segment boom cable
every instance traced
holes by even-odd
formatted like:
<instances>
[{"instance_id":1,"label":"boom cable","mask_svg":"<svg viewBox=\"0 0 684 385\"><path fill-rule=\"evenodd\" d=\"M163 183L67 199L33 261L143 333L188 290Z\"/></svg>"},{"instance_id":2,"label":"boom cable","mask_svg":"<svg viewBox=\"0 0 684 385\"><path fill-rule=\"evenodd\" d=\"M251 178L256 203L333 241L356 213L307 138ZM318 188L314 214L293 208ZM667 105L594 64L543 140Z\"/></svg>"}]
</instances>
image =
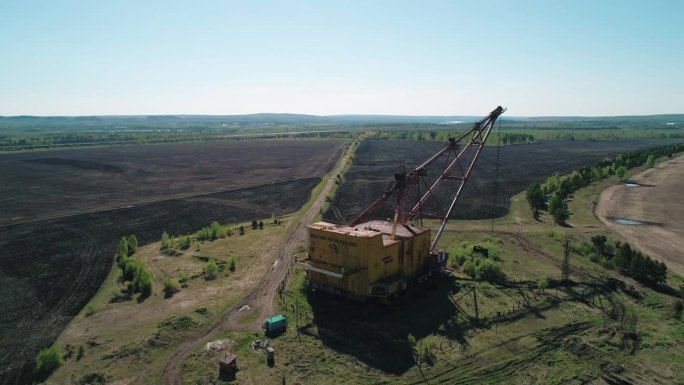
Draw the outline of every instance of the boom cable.
<instances>
[{"instance_id":1,"label":"boom cable","mask_svg":"<svg viewBox=\"0 0 684 385\"><path fill-rule=\"evenodd\" d=\"M496 214L497 205L498 201L499 177L500 158L501 136L501 121L496 122L497 130L497 141L496 152L495 175L494 196L493 200L491 216L491 223L492 231L494 230Z\"/></svg>"}]
</instances>

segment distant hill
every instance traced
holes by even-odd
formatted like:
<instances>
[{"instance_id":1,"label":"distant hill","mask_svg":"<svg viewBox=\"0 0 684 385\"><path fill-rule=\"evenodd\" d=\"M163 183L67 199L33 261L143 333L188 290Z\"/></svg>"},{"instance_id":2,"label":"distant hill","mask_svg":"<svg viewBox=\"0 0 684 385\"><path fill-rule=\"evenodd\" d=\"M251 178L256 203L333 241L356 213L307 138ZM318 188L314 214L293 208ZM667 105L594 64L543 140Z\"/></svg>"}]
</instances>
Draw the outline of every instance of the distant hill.
<instances>
[{"instance_id":1,"label":"distant hill","mask_svg":"<svg viewBox=\"0 0 684 385\"><path fill-rule=\"evenodd\" d=\"M349 124L400 123L432 123L436 124L446 122L473 122L482 118L477 116L413 116L391 115L335 115L323 116L300 114L274 113L259 113L257 114L235 115L147 115L129 116L125 115L117 116L30 116L0 116L0 124L35 124L56 125L76 123L81 124L99 124L148 123L246 123L279 124Z\"/></svg>"},{"instance_id":2,"label":"distant hill","mask_svg":"<svg viewBox=\"0 0 684 385\"><path fill-rule=\"evenodd\" d=\"M0 116L0 129L9 128L26 130L57 129L65 128L98 129L105 130L146 127L152 129L173 129L183 127L198 128L202 127L206 128L237 125L242 126L257 125L308 126L325 125L346 126L385 124L446 124L473 123L484 116L459 115L443 116L376 115L334 115L324 116L300 114L274 113L260 113L241 115L144 115L60 116ZM629 126L642 125L646 127L657 127L672 123L678 127L684 127L684 114L665 114L663 115L628 116L602 116L598 117L566 116L519 117L503 115L500 120L503 124L520 125L530 124L532 127L547 123L556 126L577 123L581 125L612 126Z\"/></svg>"}]
</instances>

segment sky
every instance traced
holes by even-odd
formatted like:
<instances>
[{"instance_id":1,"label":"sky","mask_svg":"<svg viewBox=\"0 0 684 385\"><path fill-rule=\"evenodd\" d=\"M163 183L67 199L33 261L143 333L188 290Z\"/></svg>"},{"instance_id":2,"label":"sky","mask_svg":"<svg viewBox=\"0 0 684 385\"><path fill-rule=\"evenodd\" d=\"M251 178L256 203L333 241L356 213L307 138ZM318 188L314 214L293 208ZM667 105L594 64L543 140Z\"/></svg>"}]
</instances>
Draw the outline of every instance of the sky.
<instances>
[{"instance_id":1,"label":"sky","mask_svg":"<svg viewBox=\"0 0 684 385\"><path fill-rule=\"evenodd\" d=\"M684 0L632 0L372 1L169 1L62 1L2 0L0 4L0 115L112 115L302 113L307 114L484 115L500 104L513 116L585 115L590 116L684 113Z\"/></svg>"}]
</instances>

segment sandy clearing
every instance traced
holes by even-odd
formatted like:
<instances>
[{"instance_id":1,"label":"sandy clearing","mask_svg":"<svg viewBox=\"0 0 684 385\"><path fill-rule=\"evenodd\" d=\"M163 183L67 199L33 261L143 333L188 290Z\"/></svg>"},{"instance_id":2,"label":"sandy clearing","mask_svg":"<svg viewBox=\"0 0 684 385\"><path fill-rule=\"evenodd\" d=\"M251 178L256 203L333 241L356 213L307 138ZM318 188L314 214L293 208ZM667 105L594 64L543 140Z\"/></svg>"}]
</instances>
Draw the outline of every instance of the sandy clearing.
<instances>
[{"instance_id":1,"label":"sandy clearing","mask_svg":"<svg viewBox=\"0 0 684 385\"><path fill-rule=\"evenodd\" d=\"M643 186L637 188L620 185L613 186L603 191L596 206L596 215L610 230L619 234L640 250L666 263L668 267L678 274L684 275L684 156L664 162L631 178ZM616 224L611 219L620 218L645 222L650 224L637 226Z\"/></svg>"}]
</instances>

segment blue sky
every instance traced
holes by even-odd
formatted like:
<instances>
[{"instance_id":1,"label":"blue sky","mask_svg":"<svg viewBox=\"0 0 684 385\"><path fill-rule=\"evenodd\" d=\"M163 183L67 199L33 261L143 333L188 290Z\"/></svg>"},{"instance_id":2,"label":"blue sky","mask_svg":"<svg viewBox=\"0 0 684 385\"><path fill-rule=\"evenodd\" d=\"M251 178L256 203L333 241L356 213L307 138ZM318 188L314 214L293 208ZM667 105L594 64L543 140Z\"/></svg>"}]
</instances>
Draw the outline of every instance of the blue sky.
<instances>
[{"instance_id":1,"label":"blue sky","mask_svg":"<svg viewBox=\"0 0 684 385\"><path fill-rule=\"evenodd\" d=\"M61 1L1 0L0 5L0 115L199 114L233 114L269 112L324 114L483 115L499 104L509 108L509 115L608 115L684 113L684 1L577 1L316 1Z\"/></svg>"}]
</instances>

